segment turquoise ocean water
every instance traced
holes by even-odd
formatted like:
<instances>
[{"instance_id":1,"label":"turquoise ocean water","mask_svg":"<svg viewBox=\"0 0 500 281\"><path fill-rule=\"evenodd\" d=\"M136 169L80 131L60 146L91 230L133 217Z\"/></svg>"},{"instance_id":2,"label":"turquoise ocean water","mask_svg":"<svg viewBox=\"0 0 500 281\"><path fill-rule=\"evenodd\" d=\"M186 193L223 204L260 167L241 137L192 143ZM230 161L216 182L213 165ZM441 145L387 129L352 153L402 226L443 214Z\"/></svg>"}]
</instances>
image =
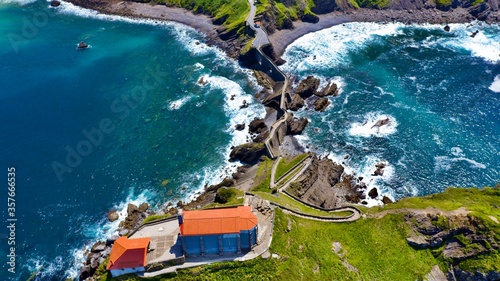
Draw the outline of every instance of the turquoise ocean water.
<instances>
[{"instance_id":1,"label":"turquoise ocean water","mask_svg":"<svg viewBox=\"0 0 500 281\"><path fill-rule=\"evenodd\" d=\"M263 116L265 109L251 98L258 89L249 71L242 69L220 51L203 44L203 36L191 29L180 25L133 21L101 15L63 3L62 7L53 10L45 1L0 1L0 170L7 176L7 167L16 166L16 219L16 274L9 274L3 257L0 280L25 280L36 271L35 280L60 280L76 276L85 250L95 241L111 235L117 229L117 223L107 223L106 211L117 208L123 218L127 203L148 201L155 208L161 208L163 202L189 199L206 184L217 182L235 167L226 161L230 146L244 142L246 132L233 132L234 124L248 122L255 116ZM499 26L481 26L476 42L469 38L467 25L452 26L452 33L448 34L433 26L418 27L393 25L349 24L306 36L292 45L285 55L287 72L300 77L312 74L339 82L342 91L325 113L298 112L312 121L301 141L312 143L312 149L341 161L346 153L351 156L346 162L350 170L364 175L369 183L394 198L440 191L448 185L479 186L495 184L499 179L500 90L499 43ZM386 160L389 165L382 179L370 178L372 167L378 160ZM394 122L388 127L374 132L368 126L382 116L387 116ZM0 231L1 257L7 256L7 231ZM76 51L76 44L83 39L92 46L87 51ZM248 109L238 109L244 100L252 103ZM6 220L6 206L0 206L2 221ZM196 84L200 77L209 82L204 86ZM168 179L171 183L162 187L161 182Z\"/></svg>"}]
</instances>

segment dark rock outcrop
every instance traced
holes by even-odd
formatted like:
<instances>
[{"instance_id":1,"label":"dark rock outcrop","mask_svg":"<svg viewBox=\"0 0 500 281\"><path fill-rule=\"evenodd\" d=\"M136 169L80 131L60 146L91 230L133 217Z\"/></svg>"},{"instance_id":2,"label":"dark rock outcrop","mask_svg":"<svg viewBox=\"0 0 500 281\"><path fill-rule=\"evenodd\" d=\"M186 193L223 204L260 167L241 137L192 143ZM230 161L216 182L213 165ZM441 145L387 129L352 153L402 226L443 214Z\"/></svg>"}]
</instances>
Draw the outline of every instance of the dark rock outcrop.
<instances>
[{"instance_id":1,"label":"dark rock outcrop","mask_svg":"<svg viewBox=\"0 0 500 281\"><path fill-rule=\"evenodd\" d=\"M317 15L311 14L304 14L301 18L301 19L303 22L316 23L319 21L319 17Z\"/></svg>"},{"instance_id":2,"label":"dark rock outcrop","mask_svg":"<svg viewBox=\"0 0 500 281\"><path fill-rule=\"evenodd\" d=\"M287 135L297 135L301 134L303 130L304 130L308 123L308 119L307 118L303 118L297 119L299 118L295 118L288 122L287 123Z\"/></svg>"},{"instance_id":3,"label":"dark rock outcrop","mask_svg":"<svg viewBox=\"0 0 500 281\"><path fill-rule=\"evenodd\" d=\"M265 155L266 151L265 145L262 143L248 143L236 147L231 151L230 156L230 161L240 161L246 163L253 164L257 162L261 156Z\"/></svg>"},{"instance_id":4,"label":"dark rock outcrop","mask_svg":"<svg viewBox=\"0 0 500 281\"><path fill-rule=\"evenodd\" d=\"M95 271L93 273L90 266L91 265L84 265L80 270L79 280L82 281L88 278L93 275Z\"/></svg>"},{"instance_id":5,"label":"dark rock outcrop","mask_svg":"<svg viewBox=\"0 0 500 281\"><path fill-rule=\"evenodd\" d=\"M91 252L94 253L98 253L104 251L106 248L106 243L102 242L97 242L99 243L94 244L91 249Z\"/></svg>"},{"instance_id":6,"label":"dark rock outcrop","mask_svg":"<svg viewBox=\"0 0 500 281\"><path fill-rule=\"evenodd\" d=\"M382 126L389 125L391 122L389 118L384 118L386 119L381 119L376 122L371 128L375 128L373 127L380 128Z\"/></svg>"},{"instance_id":7,"label":"dark rock outcrop","mask_svg":"<svg viewBox=\"0 0 500 281\"><path fill-rule=\"evenodd\" d=\"M241 131L245 129L245 124L236 124L235 126L235 130Z\"/></svg>"},{"instance_id":8,"label":"dark rock outcrop","mask_svg":"<svg viewBox=\"0 0 500 281\"><path fill-rule=\"evenodd\" d=\"M61 2L57 0L52 0L50 3L51 6L53 7L57 7L61 5Z\"/></svg>"},{"instance_id":9,"label":"dark rock outcrop","mask_svg":"<svg viewBox=\"0 0 500 281\"><path fill-rule=\"evenodd\" d=\"M322 112L323 111L327 108L330 103L329 99L325 97L321 98L320 98L314 101L313 105L315 110L318 111Z\"/></svg>"},{"instance_id":10,"label":"dark rock outcrop","mask_svg":"<svg viewBox=\"0 0 500 281\"><path fill-rule=\"evenodd\" d=\"M302 80L296 90L296 94L300 95L303 99L306 99L310 97L315 94L319 86L320 80L312 76L308 76L306 79Z\"/></svg>"},{"instance_id":11,"label":"dark rock outcrop","mask_svg":"<svg viewBox=\"0 0 500 281\"><path fill-rule=\"evenodd\" d=\"M252 120L251 122L248 127L249 127L249 132L252 133L256 133L256 134L260 133L265 130L267 130L267 127L265 123L264 119L254 118L253 122Z\"/></svg>"},{"instance_id":12,"label":"dark rock outcrop","mask_svg":"<svg viewBox=\"0 0 500 281\"><path fill-rule=\"evenodd\" d=\"M448 280L452 280L475 281L496 281L500 280L500 272L496 271L483 272L476 270L472 272L462 270L457 266L456 265L453 269L453 275L452 272L448 272Z\"/></svg>"},{"instance_id":13,"label":"dark rock outcrop","mask_svg":"<svg viewBox=\"0 0 500 281\"><path fill-rule=\"evenodd\" d=\"M253 142L258 143L263 143L269 135L270 133L267 129L263 131L256 136L252 138Z\"/></svg>"},{"instance_id":14,"label":"dark rock outcrop","mask_svg":"<svg viewBox=\"0 0 500 281\"><path fill-rule=\"evenodd\" d=\"M345 191L335 186L339 182L344 171L344 167L335 163L328 158L320 159L314 156L310 166L298 180L292 183L288 189L292 194L305 201L316 206L324 208L332 208L342 205Z\"/></svg>"}]
</instances>

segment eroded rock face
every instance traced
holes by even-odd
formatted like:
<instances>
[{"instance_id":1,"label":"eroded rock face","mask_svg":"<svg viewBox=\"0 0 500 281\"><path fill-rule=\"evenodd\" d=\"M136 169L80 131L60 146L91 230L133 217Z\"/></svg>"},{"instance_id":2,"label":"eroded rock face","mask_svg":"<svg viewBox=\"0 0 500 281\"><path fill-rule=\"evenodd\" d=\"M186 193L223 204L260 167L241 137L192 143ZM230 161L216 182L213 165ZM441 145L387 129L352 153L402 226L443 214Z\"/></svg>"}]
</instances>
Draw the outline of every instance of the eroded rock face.
<instances>
[{"instance_id":1,"label":"eroded rock face","mask_svg":"<svg viewBox=\"0 0 500 281\"><path fill-rule=\"evenodd\" d=\"M310 97L315 94L319 86L320 80L312 76L308 76L306 79L302 80L296 90L296 94L300 95L303 99L306 99Z\"/></svg>"},{"instance_id":2,"label":"eroded rock face","mask_svg":"<svg viewBox=\"0 0 500 281\"><path fill-rule=\"evenodd\" d=\"M325 97L321 98L320 98L314 101L313 105L315 110L318 111L322 112L323 111L327 108L330 103L329 99Z\"/></svg>"},{"instance_id":3,"label":"eroded rock face","mask_svg":"<svg viewBox=\"0 0 500 281\"><path fill-rule=\"evenodd\" d=\"M235 130L241 131L245 129L245 124L236 124L235 126Z\"/></svg>"}]
</instances>

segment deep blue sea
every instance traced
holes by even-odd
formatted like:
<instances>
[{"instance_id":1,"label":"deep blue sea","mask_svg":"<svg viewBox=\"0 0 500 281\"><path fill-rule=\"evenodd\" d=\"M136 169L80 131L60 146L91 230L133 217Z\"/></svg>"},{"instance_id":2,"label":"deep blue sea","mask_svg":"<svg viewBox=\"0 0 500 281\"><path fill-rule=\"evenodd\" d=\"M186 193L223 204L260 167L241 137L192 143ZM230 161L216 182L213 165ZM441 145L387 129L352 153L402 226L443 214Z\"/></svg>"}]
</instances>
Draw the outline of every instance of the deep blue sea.
<instances>
[{"instance_id":1,"label":"deep blue sea","mask_svg":"<svg viewBox=\"0 0 500 281\"><path fill-rule=\"evenodd\" d=\"M16 274L8 273L6 259L8 253L7 204L0 206L3 224L0 229L0 280L63 280L77 275L85 250L93 243L110 235L116 230L118 222L107 223L107 210L118 209L124 217L127 202L141 203L146 201L158 210L165 202L189 199L207 184L217 182L236 167L226 161L230 146L245 142L247 132L234 132L234 125L264 115L264 108L251 96L259 89L250 71L241 68L219 50L204 45L202 34L178 24L133 21L99 14L64 3L57 9L49 8L46 1L0 1L0 177L5 185L8 166L16 168ZM330 80L338 81L341 91L324 114L303 110L297 114L312 120L301 140L312 144L311 149L346 163L351 171L364 176L366 181L394 199L440 191L449 185L478 187L499 182L500 146L500 30L498 26L452 25L452 32L446 33L438 26L418 26L363 24L346 24L303 37L289 47L285 55L287 72L300 78L313 74L321 78L323 86ZM382 178L372 178L370 174L380 159L389 163ZM387 116L392 124L378 131L370 128L377 119ZM91 49L76 51L76 45L83 40L90 44ZM7 202L7 189L3 184L1 202ZM240 110L243 99L251 103L249 108ZM467 36L475 29L481 30L474 39ZM196 83L201 76L209 83L202 85Z\"/></svg>"}]
</instances>

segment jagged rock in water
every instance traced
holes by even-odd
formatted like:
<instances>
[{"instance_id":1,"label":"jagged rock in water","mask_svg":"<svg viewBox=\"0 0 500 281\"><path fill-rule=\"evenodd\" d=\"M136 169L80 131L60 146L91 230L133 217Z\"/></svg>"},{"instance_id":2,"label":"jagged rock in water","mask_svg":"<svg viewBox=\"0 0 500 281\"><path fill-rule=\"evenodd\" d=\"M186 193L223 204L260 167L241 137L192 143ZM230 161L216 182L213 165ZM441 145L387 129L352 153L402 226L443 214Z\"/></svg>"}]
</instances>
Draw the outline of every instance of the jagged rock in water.
<instances>
[{"instance_id":1,"label":"jagged rock in water","mask_svg":"<svg viewBox=\"0 0 500 281\"><path fill-rule=\"evenodd\" d=\"M288 109L293 110L291 111L296 111L303 107L304 107L305 103L304 99L301 96L297 94L295 94L292 98L292 102L289 104Z\"/></svg>"},{"instance_id":2,"label":"jagged rock in water","mask_svg":"<svg viewBox=\"0 0 500 281\"><path fill-rule=\"evenodd\" d=\"M265 145L261 143L248 143L236 147L231 151L230 156L230 161L240 161L246 163L252 164L257 162L261 156L265 155L266 151Z\"/></svg>"},{"instance_id":3,"label":"jagged rock in water","mask_svg":"<svg viewBox=\"0 0 500 281\"><path fill-rule=\"evenodd\" d=\"M323 111L327 108L330 103L329 99L325 97L321 98L320 98L315 101L314 101L313 105L315 110L318 111L322 112Z\"/></svg>"},{"instance_id":4,"label":"jagged rock in water","mask_svg":"<svg viewBox=\"0 0 500 281\"><path fill-rule=\"evenodd\" d=\"M241 131L245 129L245 124L236 124L235 126L235 130Z\"/></svg>"},{"instance_id":5,"label":"jagged rock in water","mask_svg":"<svg viewBox=\"0 0 500 281\"><path fill-rule=\"evenodd\" d=\"M310 97L315 94L318 88L320 81L320 80L312 76L308 76L306 79L302 80L296 90L296 94L300 95L303 99L306 99Z\"/></svg>"},{"instance_id":6,"label":"jagged rock in water","mask_svg":"<svg viewBox=\"0 0 500 281\"><path fill-rule=\"evenodd\" d=\"M376 169L372 175L373 176L382 176L384 172L384 169L386 165L386 164L382 162L380 163L379 163L375 165Z\"/></svg>"},{"instance_id":7,"label":"jagged rock in water","mask_svg":"<svg viewBox=\"0 0 500 281\"><path fill-rule=\"evenodd\" d=\"M380 128L380 127L385 125L389 125L391 122L389 118L384 118L386 119L381 119L376 122L371 128L378 127L376 128Z\"/></svg>"},{"instance_id":8,"label":"jagged rock in water","mask_svg":"<svg viewBox=\"0 0 500 281\"><path fill-rule=\"evenodd\" d=\"M319 97L333 96L337 96L339 92L337 84L333 82L330 83L330 84L320 91L316 92L315 95Z\"/></svg>"}]
</instances>

